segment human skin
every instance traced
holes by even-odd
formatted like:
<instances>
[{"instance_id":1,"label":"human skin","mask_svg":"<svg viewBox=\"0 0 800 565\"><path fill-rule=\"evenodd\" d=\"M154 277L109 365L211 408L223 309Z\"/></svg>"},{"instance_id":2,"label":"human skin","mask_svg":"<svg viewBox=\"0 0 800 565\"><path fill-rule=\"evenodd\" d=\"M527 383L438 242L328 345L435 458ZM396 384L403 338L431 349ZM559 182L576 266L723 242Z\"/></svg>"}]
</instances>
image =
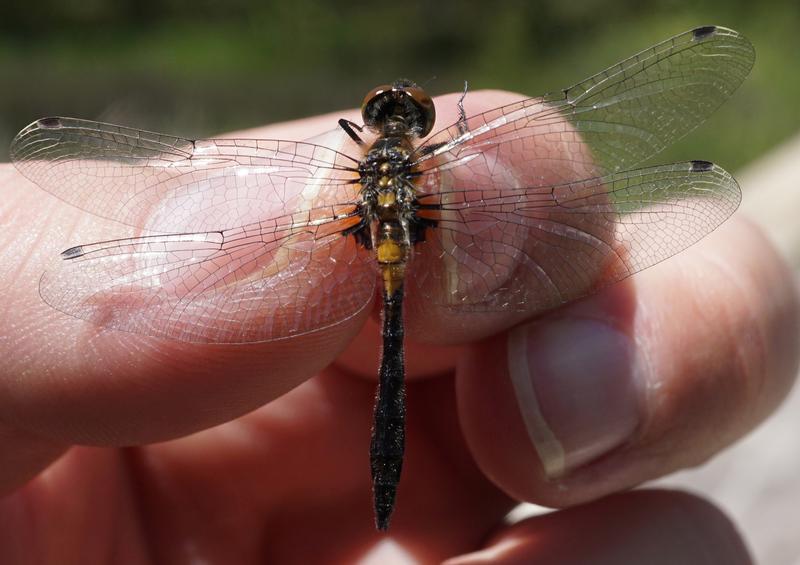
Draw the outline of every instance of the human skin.
<instances>
[{"instance_id":1,"label":"human skin","mask_svg":"<svg viewBox=\"0 0 800 565\"><path fill-rule=\"evenodd\" d=\"M493 563L750 562L735 526L710 504L680 492L624 492L648 480L701 463L749 431L773 411L790 389L798 364L798 301L791 271L755 225L737 215L699 244L621 284L487 338L459 327L459 345L419 343L421 324L409 319L407 353L409 413L407 459L389 534L374 531L369 488L368 446L378 347L376 310L368 310L332 328L283 341L235 346L188 344L107 330L60 314L40 301L36 284L52 257L69 245L112 238L119 228L46 195L7 164L0 166L0 249L3 289L0 388L0 563L301 563L408 562ZM530 378L569 383L594 370L610 375L601 399L590 397L577 413L557 385L538 384L540 410L567 451L566 464L547 467L532 442L510 375L521 370L510 343L520 344L530 357ZM358 119L353 111L247 131L249 137L308 139L329 130L338 117ZM502 518L520 500L566 509L508 527ZM515 99L509 93L477 92L466 97L469 114ZM440 125L455 122L455 94L437 99ZM573 365L538 362L567 356L578 359ZM606 430L586 446L588 428ZM349 143L339 132L324 143ZM587 344L576 357L575 335ZM631 386L642 392L631 409Z\"/></svg>"}]
</instances>

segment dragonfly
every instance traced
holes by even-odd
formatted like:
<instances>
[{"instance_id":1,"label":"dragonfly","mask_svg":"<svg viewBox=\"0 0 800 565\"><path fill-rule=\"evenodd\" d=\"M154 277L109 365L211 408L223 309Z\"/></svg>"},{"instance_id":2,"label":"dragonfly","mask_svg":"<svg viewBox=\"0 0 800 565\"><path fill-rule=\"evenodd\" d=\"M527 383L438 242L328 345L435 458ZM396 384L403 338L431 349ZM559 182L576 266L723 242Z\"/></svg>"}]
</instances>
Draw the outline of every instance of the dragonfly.
<instances>
[{"instance_id":1,"label":"dragonfly","mask_svg":"<svg viewBox=\"0 0 800 565\"><path fill-rule=\"evenodd\" d=\"M749 73L755 59L753 45L737 31L705 25L669 38L568 88L468 116L459 100L459 121L432 134L436 114L433 101L419 85L404 79L372 89L362 104L363 125L340 119L344 142L340 150L304 141L256 139L189 139L81 119L59 117L41 118L23 129L12 142L11 157L19 172L50 194L89 213L135 228L137 236L72 246L61 253L40 279L39 294L53 308L101 327L185 342L235 344L285 339L344 323L381 298L383 343L370 446L370 463L376 528L387 530L394 509L405 446L404 298L456 316L506 316L507 326L590 294L679 253L721 225L737 208L742 195L734 178L717 164L700 160L642 167L642 163L695 128L733 94Z\"/></svg>"}]
</instances>

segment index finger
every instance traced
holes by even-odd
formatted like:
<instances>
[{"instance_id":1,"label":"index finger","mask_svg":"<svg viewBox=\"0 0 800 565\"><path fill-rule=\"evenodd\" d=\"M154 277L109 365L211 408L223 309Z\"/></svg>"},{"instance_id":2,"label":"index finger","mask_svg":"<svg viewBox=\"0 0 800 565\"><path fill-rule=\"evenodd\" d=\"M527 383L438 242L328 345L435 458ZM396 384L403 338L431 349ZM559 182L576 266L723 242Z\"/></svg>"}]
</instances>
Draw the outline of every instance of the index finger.
<instances>
[{"instance_id":1,"label":"index finger","mask_svg":"<svg viewBox=\"0 0 800 565\"><path fill-rule=\"evenodd\" d=\"M2 235L7 267L0 275L0 281L7 290L3 324L7 329L0 348L6 362L0 374L3 419L7 426L58 442L114 445L150 442L184 434L234 418L265 403L299 384L330 362L359 329L368 312L366 308L339 324L291 339L233 346L185 343L111 330L59 313L43 303L38 293L39 281L49 262L70 244L120 238L120 225L84 213L44 194L7 164L0 169L6 223ZM330 116L266 128L253 134L277 138L300 138L312 136L336 122ZM331 142L341 142L341 134Z\"/></svg>"}]
</instances>

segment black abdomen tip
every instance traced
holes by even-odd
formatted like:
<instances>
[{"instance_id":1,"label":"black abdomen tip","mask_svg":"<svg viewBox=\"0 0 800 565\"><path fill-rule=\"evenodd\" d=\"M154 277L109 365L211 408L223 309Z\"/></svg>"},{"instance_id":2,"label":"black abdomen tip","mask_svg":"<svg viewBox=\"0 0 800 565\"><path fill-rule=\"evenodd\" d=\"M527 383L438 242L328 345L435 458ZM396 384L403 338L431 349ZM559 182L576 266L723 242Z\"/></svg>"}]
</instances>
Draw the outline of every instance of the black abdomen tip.
<instances>
[{"instance_id":1,"label":"black abdomen tip","mask_svg":"<svg viewBox=\"0 0 800 565\"><path fill-rule=\"evenodd\" d=\"M62 127L62 123L60 118L56 117L48 117L46 118L38 119L37 123L40 127L50 129L58 128Z\"/></svg>"},{"instance_id":2,"label":"black abdomen tip","mask_svg":"<svg viewBox=\"0 0 800 565\"><path fill-rule=\"evenodd\" d=\"M379 531L387 531L393 513L396 495L396 485L380 485L374 484L373 489L375 522L376 526Z\"/></svg>"},{"instance_id":3,"label":"black abdomen tip","mask_svg":"<svg viewBox=\"0 0 800 565\"><path fill-rule=\"evenodd\" d=\"M703 26L696 28L692 30L693 38L697 40L701 40L706 38L712 35L717 31L717 27L712 25L710 26Z\"/></svg>"},{"instance_id":4,"label":"black abdomen tip","mask_svg":"<svg viewBox=\"0 0 800 565\"><path fill-rule=\"evenodd\" d=\"M691 163L691 167L690 172L704 172L712 170L714 166L712 162L701 160L692 160Z\"/></svg>"}]
</instances>

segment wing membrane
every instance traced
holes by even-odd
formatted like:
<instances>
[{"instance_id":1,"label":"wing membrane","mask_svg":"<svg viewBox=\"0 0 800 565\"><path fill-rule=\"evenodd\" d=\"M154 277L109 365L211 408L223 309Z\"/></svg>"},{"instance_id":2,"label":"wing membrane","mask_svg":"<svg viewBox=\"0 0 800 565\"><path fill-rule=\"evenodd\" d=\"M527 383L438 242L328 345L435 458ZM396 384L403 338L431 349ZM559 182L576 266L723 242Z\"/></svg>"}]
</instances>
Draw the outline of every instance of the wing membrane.
<instances>
[{"instance_id":1,"label":"wing membrane","mask_svg":"<svg viewBox=\"0 0 800 565\"><path fill-rule=\"evenodd\" d=\"M438 222L437 230L421 247L413 268L421 294L441 305L469 310L539 312L594 292L599 288L621 280L678 253L710 233L736 210L742 195L733 177L718 166L702 160L635 170L548 187L529 189L454 191L424 196L420 202L431 207L422 214Z\"/></svg>"},{"instance_id":2,"label":"wing membrane","mask_svg":"<svg viewBox=\"0 0 800 565\"><path fill-rule=\"evenodd\" d=\"M470 117L465 124L455 124L433 136L421 148L417 163L423 188L443 185L449 189L493 188L502 186L533 188L606 175L633 167L657 153L696 127L720 106L744 80L754 63L754 50L748 40L733 30L708 26L684 33L662 42L567 89L538 98L531 98Z\"/></svg>"},{"instance_id":3,"label":"wing membrane","mask_svg":"<svg viewBox=\"0 0 800 565\"><path fill-rule=\"evenodd\" d=\"M91 121L69 118L43 118L23 129L12 142L11 156L17 168L28 178L47 191L70 204L101 217L155 232L188 232L226 229L297 209L309 208L312 202L342 203L356 199L357 161L331 149L309 143L273 140L220 139L192 140Z\"/></svg>"},{"instance_id":4,"label":"wing membrane","mask_svg":"<svg viewBox=\"0 0 800 565\"><path fill-rule=\"evenodd\" d=\"M353 317L369 303L373 295L376 277L370 256L351 239L342 236L341 231L359 220L354 214L332 209L318 209L222 231L144 236L78 246L66 250L40 281L40 294L47 303L61 311L103 327L191 342L240 343L274 340L323 328Z\"/></svg>"}]
</instances>

